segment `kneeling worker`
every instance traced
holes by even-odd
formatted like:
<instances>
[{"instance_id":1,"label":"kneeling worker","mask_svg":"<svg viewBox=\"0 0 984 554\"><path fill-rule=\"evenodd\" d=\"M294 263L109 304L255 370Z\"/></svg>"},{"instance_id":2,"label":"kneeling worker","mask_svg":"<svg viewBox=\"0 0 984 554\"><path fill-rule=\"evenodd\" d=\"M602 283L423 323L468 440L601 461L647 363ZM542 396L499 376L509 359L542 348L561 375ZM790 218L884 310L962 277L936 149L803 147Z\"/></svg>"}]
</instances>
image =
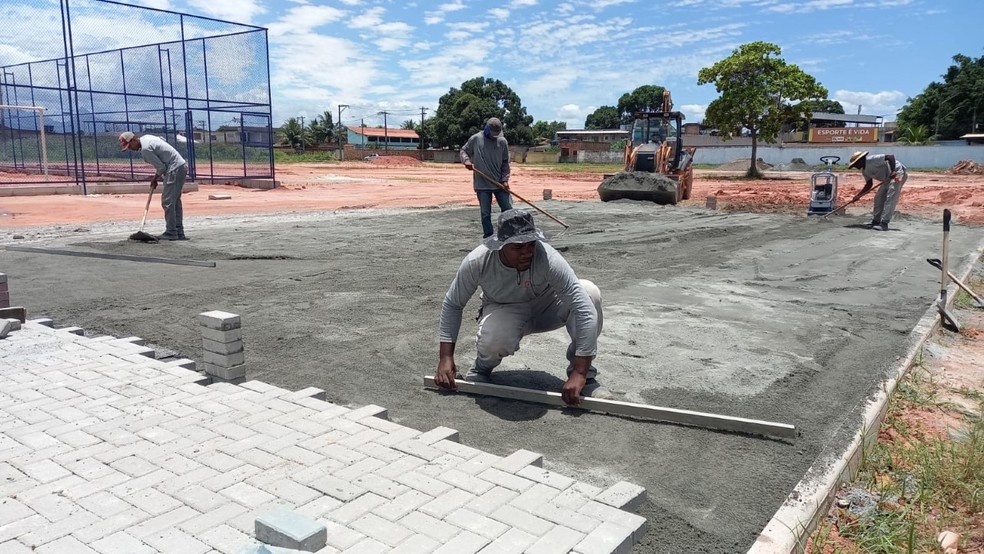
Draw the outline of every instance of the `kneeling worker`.
<instances>
[{"instance_id":1,"label":"kneeling worker","mask_svg":"<svg viewBox=\"0 0 984 554\"><path fill-rule=\"evenodd\" d=\"M597 369L592 365L603 320L600 291L591 281L578 279L568 262L546 242L546 237L535 225L531 214L521 208L504 211L499 217L497 233L487 239L464 258L444 299L441 313L439 362L435 376L435 383L442 388L456 389L455 379L458 375L454 355L464 307L480 286L482 290L476 341L477 357L464 380L487 384L493 371L503 359L519 350L521 338L531 334L551 331L565 326L572 341L567 350L567 378L562 391L563 400L570 405L578 405L582 395L598 398L611 398L613 394L596 381Z\"/></svg>"}]
</instances>

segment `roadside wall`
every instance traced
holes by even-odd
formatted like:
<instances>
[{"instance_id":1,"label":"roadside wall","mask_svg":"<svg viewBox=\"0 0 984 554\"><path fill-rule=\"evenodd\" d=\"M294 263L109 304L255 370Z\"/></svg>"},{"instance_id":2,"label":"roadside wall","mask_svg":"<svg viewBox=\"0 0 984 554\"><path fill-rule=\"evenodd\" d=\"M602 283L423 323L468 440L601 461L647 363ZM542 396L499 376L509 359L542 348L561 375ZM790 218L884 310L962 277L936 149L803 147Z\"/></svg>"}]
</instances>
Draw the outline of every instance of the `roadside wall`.
<instances>
[{"instance_id":1,"label":"roadside wall","mask_svg":"<svg viewBox=\"0 0 984 554\"><path fill-rule=\"evenodd\" d=\"M936 146L910 146L895 144L883 145L868 145L856 144L847 146L805 147L801 146L783 147L776 145L759 145L756 156L767 163L774 165L790 163L794 158L801 158L808 164L821 164L819 157L829 155L840 156L840 164L846 164L852 153L858 150L865 150L873 154L894 154L905 166L913 168L949 168L961 160L973 160L978 163L984 163L984 145ZM751 157L751 146L719 146L715 147L698 147L693 163L715 165L727 163L738 159Z\"/></svg>"},{"instance_id":2,"label":"roadside wall","mask_svg":"<svg viewBox=\"0 0 984 554\"><path fill-rule=\"evenodd\" d=\"M579 151L577 153L577 163L595 163L618 164L624 163L625 159L625 155L623 151L615 152L607 151L601 152Z\"/></svg>"}]
</instances>

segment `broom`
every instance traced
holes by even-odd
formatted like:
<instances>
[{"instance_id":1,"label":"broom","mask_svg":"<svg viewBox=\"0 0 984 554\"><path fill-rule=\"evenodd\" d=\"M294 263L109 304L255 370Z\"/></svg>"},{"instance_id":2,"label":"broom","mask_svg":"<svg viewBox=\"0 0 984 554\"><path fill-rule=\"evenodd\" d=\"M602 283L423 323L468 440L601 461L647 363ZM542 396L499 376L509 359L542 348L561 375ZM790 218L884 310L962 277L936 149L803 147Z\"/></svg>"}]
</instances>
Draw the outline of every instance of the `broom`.
<instances>
[{"instance_id":1,"label":"broom","mask_svg":"<svg viewBox=\"0 0 984 554\"><path fill-rule=\"evenodd\" d=\"M129 240L131 240L148 243L156 243L160 241L154 236L143 231L153 194L154 190L152 187L148 196L147 202L139 230L135 233L129 236Z\"/></svg>"}]
</instances>

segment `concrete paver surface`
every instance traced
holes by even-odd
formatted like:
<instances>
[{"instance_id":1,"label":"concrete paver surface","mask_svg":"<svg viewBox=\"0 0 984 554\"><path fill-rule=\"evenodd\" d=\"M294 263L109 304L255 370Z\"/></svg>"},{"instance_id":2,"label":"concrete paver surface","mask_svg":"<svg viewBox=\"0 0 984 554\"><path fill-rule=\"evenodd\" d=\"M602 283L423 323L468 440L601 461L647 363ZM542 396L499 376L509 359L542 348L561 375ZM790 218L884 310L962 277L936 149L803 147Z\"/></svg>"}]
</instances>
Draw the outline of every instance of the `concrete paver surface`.
<instances>
[{"instance_id":1,"label":"concrete paver surface","mask_svg":"<svg viewBox=\"0 0 984 554\"><path fill-rule=\"evenodd\" d=\"M605 383L629 401L789 423L802 430L797 440L780 441L424 390L421 376L433 373L437 356L437 321L442 297L462 257L479 242L476 209L427 209L201 219L185 223L192 242L146 245L125 241L131 229L122 225L92 226L90 233L43 239L43 244L104 252L215 260L217 268L202 268L0 252L0 267L9 275L11 300L59 323L122 336L135 335L200 361L201 347L195 315L214 308L242 315L249 377L289 389L321 387L333 403L386 406L393 421L423 430L443 425L460 430L462 443L501 455L523 448L544 454L547 468L603 486L624 480L645 486L649 499L640 512L650 524L635 552L743 552L822 451L846 440L856 426L862 401L908 345L909 332L939 294L939 274L924 259L939 256L942 225L900 215L889 232L861 230L858 218L807 219L801 216L742 214L624 202L541 203L572 227L566 232L538 216L580 276L600 285L605 302L605 327L596 364ZM559 389L565 371L565 332L532 337L493 374L495 383ZM967 264L982 238L980 228L956 225L950 235L952 267ZM458 347L458 367L466 369L473 351L474 319L466 317ZM474 314L477 298L465 310Z\"/></svg>"}]
</instances>

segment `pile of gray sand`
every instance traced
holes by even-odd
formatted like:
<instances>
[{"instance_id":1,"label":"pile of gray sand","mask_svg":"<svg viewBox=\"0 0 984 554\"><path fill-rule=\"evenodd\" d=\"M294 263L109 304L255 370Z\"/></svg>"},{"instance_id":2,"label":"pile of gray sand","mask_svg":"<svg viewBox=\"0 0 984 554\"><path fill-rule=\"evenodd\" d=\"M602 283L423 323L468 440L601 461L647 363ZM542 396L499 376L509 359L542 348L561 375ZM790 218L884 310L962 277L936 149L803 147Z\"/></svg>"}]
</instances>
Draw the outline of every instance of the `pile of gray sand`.
<instances>
[{"instance_id":1,"label":"pile of gray sand","mask_svg":"<svg viewBox=\"0 0 984 554\"><path fill-rule=\"evenodd\" d=\"M661 204L676 204L677 198L677 182L666 176L654 173L642 172L623 172L605 178L597 189L602 201L610 201L623 199L649 201Z\"/></svg>"}]
</instances>

